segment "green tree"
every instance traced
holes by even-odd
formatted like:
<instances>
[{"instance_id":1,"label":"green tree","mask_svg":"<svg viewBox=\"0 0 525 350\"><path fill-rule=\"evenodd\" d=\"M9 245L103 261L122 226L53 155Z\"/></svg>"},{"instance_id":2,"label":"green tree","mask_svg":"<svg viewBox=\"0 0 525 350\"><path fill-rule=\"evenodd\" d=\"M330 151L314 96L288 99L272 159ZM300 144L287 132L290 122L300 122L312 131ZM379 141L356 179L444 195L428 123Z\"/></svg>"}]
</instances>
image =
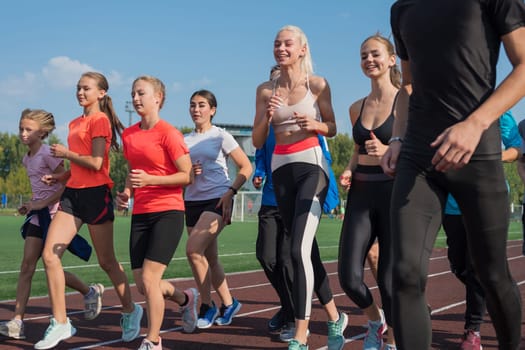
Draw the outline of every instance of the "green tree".
<instances>
[{"instance_id":1,"label":"green tree","mask_svg":"<svg viewBox=\"0 0 525 350\"><path fill-rule=\"evenodd\" d=\"M14 194L31 195L31 187L30 182L25 169L23 166L18 166L20 167L13 168L8 175L5 180L6 192L10 194Z\"/></svg>"},{"instance_id":2,"label":"green tree","mask_svg":"<svg viewBox=\"0 0 525 350\"><path fill-rule=\"evenodd\" d=\"M337 180L348 164L352 156L354 149L354 141L350 138L348 134L344 133L342 134L337 134L335 137L328 139L328 146L330 150L332 157L333 162L331 167ZM346 198L346 193L339 185L339 192L340 198Z\"/></svg>"},{"instance_id":3,"label":"green tree","mask_svg":"<svg viewBox=\"0 0 525 350\"><path fill-rule=\"evenodd\" d=\"M117 151L110 151L110 176L114 183L112 192L115 197L116 191L122 191L124 188L128 171L128 167L126 159L123 155L122 150Z\"/></svg>"}]
</instances>

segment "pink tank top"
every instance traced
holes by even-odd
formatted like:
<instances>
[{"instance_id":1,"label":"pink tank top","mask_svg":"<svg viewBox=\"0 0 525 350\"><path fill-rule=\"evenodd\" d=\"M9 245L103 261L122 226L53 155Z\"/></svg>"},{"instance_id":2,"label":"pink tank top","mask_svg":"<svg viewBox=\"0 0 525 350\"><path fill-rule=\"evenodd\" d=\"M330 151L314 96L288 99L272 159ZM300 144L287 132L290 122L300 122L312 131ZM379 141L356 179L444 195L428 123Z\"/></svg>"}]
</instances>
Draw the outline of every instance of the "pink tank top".
<instances>
[{"instance_id":1,"label":"pink tank top","mask_svg":"<svg viewBox=\"0 0 525 350\"><path fill-rule=\"evenodd\" d=\"M321 116L317 102L310 89L308 75L306 76L307 88L307 92L303 99L293 105L283 105L277 109L275 111L272 118L272 123L275 133L280 133L288 131L297 131L301 130L294 117L294 112L306 115L312 119L319 121L321 120ZM273 88L273 92L275 93L275 89L277 80L275 80Z\"/></svg>"}]
</instances>

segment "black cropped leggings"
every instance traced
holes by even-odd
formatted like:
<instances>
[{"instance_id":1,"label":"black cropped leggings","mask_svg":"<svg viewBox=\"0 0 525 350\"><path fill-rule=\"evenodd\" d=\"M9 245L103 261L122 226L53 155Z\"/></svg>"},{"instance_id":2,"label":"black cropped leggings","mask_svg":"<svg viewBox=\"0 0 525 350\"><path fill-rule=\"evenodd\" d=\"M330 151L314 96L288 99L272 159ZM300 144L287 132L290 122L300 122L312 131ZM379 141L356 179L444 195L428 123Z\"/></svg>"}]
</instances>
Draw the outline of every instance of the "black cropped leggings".
<instances>
[{"instance_id":1,"label":"black cropped leggings","mask_svg":"<svg viewBox=\"0 0 525 350\"><path fill-rule=\"evenodd\" d=\"M340 285L347 295L359 308L364 309L372 305L373 297L368 287L364 282L364 264L371 246L377 237L379 245L378 286L380 291L383 308L388 325L391 325L392 274L392 248L390 224L390 200L393 183L392 179L380 181L354 180L348 194L344 219L340 238L338 268Z\"/></svg>"},{"instance_id":2,"label":"black cropped leggings","mask_svg":"<svg viewBox=\"0 0 525 350\"><path fill-rule=\"evenodd\" d=\"M394 324L397 348L406 350L429 349L431 342L431 324L425 296L429 259L442 218L442 214L447 192L451 193L457 201L464 218L468 245L473 265L485 292L487 307L495 328L500 349L515 350L519 348L521 337L521 303L519 289L510 274L507 261L506 250L509 219L509 203L502 164L500 160L471 161L461 169L448 171L444 173L433 170L430 166L430 158L419 158L402 152L397 164L392 199L391 215L392 221L394 256L393 285L393 306Z\"/></svg>"}]
</instances>

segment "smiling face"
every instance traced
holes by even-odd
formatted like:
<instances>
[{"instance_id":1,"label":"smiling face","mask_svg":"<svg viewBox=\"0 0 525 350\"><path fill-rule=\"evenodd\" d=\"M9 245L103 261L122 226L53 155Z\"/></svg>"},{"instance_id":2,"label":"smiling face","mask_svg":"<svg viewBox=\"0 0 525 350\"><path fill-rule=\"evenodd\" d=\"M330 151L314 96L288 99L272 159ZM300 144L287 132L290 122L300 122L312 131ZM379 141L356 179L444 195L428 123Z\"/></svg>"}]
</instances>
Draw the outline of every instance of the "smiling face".
<instances>
[{"instance_id":1,"label":"smiling face","mask_svg":"<svg viewBox=\"0 0 525 350\"><path fill-rule=\"evenodd\" d=\"M300 37L292 31L288 30L281 30L277 35L274 41L274 46L273 50L276 63L282 66L290 65L298 61L302 56L303 58L306 50L306 46L300 41Z\"/></svg>"},{"instance_id":2,"label":"smiling face","mask_svg":"<svg viewBox=\"0 0 525 350\"><path fill-rule=\"evenodd\" d=\"M160 104L162 99L162 94L160 91L156 91L154 87L151 83L141 79L137 79L133 84L131 93L133 105L137 113L141 116L143 116L154 113L158 113L160 108Z\"/></svg>"},{"instance_id":3,"label":"smiling face","mask_svg":"<svg viewBox=\"0 0 525 350\"><path fill-rule=\"evenodd\" d=\"M207 98L199 95L196 95L191 98L189 111L193 121L196 127L200 128L207 125L211 124L211 120L213 116L216 112L216 107L211 107L211 106Z\"/></svg>"},{"instance_id":4,"label":"smiling face","mask_svg":"<svg viewBox=\"0 0 525 350\"><path fill-rule=\"evenodd\" d=\"M80 106L81 106L85 109L95 104L98 104L100 99L104 98L106 91L98 87L97 80L88 76L82 76L77 85L77 91L76 95Z\"/></svg>"},{"instance_id":5,"label":"smiling face","mask_svg":"<svg viewBox=\"0 0 525 350\"><path fill-rule=\"evenodd\" d=\"M385 45L379 41L374 39L369 39L362 44L360 53L361 57L361 68L366 76L372 79L376 79L386 74L389 74L390 68L396 64L395 55L389 54Z\"/></svg>"}]
</instances>

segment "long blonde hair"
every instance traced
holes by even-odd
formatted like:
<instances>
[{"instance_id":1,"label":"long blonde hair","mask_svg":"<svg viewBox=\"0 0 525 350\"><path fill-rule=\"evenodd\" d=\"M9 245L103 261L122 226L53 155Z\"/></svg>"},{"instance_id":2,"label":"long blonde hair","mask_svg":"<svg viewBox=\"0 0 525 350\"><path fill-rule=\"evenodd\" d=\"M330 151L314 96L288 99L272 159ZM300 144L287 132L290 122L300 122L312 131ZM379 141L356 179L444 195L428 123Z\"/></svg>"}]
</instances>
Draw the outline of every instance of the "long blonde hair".
<instances>
[{"instance_id":1,"label":"long blonde hair","mask_svg":"<svg viewBox=\"0 0 525 350\"><path fill-rule=\"evenodd\" d=\"M307 37L306 36L302 29L296 26L292 25L287 25L279 29L278 34L284 31L289 31L295 34L298 39L301 46L305 46L306 49L301 61L301 70L309 75L313 75L314 71L313 68L313 64L311 56Z\"/></svg>"}]
</instances>

